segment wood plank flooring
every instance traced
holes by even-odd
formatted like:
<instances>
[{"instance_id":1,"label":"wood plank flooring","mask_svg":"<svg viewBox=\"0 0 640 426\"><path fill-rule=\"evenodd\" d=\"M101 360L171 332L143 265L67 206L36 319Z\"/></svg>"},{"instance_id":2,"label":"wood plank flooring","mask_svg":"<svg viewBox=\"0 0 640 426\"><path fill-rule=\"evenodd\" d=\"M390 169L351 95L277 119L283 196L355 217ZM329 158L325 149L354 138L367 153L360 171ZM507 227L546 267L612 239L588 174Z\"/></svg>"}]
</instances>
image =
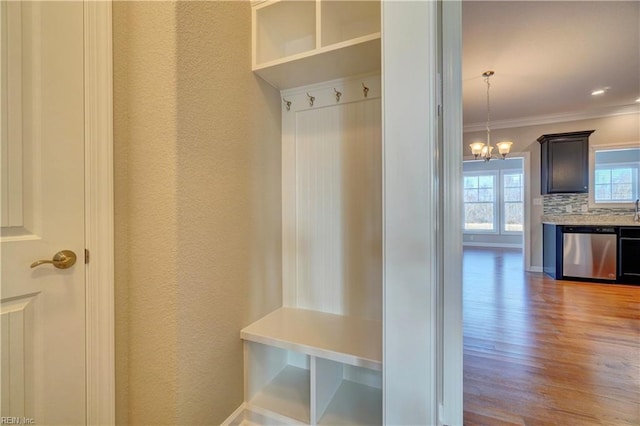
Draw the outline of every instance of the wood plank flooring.
<instances>
[{"instance_id":1,"label":"wood plank flooring","mask_svg":"<svg viewBox=\"0 0 640 426\"><path fill-rule=\"evenodd\" d=\"M523 272L522 253L516 250L464 248L464 420L466 425L640 425L640 286L631 286L563 281L556 281L540 274Z\"/></svg>"}]
</instances>

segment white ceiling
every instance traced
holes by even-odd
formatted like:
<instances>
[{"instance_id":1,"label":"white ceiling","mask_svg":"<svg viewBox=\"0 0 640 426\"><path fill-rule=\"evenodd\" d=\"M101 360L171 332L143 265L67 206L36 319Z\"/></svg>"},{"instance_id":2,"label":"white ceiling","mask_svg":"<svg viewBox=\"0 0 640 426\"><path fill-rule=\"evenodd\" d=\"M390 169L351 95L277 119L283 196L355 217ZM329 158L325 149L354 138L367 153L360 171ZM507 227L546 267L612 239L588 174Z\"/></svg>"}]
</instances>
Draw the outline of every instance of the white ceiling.
<instances>
[{"instance_id":1,"label":"white ceiling","mask_svg":"<svg viewBox=\"0 0 640 426\"><path fill-rule=\"evenodd\" d=\"M491 79L491 117L496 127L509 121L567 114L591 112L598 115L623 108L638 108L640 104L634 101L640 97L640 1L490 1L467 1L463 1L463 70L464 122L466 127L482 124L486 121L486 85L481 74L487 70L494 70L495 74ZM591 96L592 90L609 87L604 95Z\"/></svg>"}]
</instances>

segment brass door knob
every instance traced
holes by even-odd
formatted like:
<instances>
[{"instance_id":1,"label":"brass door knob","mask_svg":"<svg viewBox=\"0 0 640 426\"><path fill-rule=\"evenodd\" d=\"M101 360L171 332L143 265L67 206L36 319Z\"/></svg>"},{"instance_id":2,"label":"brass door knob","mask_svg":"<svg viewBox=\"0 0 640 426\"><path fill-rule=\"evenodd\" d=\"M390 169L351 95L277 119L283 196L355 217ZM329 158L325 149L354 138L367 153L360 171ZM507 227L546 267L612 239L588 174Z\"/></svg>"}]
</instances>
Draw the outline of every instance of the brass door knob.
<instances>
[{"instance_id":1,"label":"brass door knob","mask_svg":"<svg viewBox=\"0 0 640 426\"><path fill-rule=\"evenodd\" d=\"M53 264L56 268L61 269L65 269L69 268L75 264L77 259L76 255L73 251L69 250L62 250L54 255L53 260L41 260L33 262L29 267L34 268L43 264Z\"/></svg>"}]
</instances>

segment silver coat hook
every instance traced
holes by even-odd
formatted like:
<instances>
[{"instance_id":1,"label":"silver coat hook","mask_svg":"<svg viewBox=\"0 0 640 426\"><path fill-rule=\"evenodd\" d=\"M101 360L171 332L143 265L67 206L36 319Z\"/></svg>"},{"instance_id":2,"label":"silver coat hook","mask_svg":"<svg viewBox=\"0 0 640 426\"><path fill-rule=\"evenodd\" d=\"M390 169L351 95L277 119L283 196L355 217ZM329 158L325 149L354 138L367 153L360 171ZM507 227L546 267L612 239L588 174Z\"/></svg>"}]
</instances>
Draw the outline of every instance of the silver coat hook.
<instances>
[{"instance_id":1,"label":"silver coat hook","mask_svg":"<svg viewBox=\"0 0 640 426\"><path fill-rule=\"evenodd\" d=\"M309 106L313 107L312 106L314 105L315 97L311 95L307 92L307 96L309 100Z\"/></svg>"},{"instance_id":2,"label":"silver coat hook","mask_svg":"<svg viewBox=\"0 0 640 426\"><path fill-rule=\"evenodd\" d=\"M364 97L367 98L368 96L369 88L364 85L366 84L362 83Z\"/></svg>"},{"instance_id":3,"label":"silver coat hook","mask_svg":"<svg viewBox=\"0 0 640 426\"><path fill-rule=\"evenodd\" d=\"M288 111L290 111L291 106L292 102L287 100L284 98L282 98L283 103L284 103L287 110Z\"/></svg>"},{"instance_id":4,"label":"silver coat hook","mask_svg":"<svg viewBox=\"0 0 640 426\"><path fill-rule=\"evenodd\" d=\"M336 98L336 102L340 102L340 97L341 99L342 94L339 90L338 92L334 87L335 96Z\"/></svg>"}]
</instances>

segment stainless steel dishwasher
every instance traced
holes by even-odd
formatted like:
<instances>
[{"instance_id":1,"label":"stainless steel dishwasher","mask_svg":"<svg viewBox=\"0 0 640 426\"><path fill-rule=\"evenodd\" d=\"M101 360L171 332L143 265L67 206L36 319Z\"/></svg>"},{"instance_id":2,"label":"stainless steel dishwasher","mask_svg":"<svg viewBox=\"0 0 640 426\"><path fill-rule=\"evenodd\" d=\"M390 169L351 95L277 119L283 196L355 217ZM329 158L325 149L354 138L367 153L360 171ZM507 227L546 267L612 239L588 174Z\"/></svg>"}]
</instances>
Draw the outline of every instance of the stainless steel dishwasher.
<instances>
[{"instance_id":1,"label":"stainless steel dishwasher","mask_svg":"<svg viewBox=\"0 0 640 426\"><path fill-rule=\"evenodd\" d=\"M612 227L580 226L563 226L563 276L570 277L608 280L615 281L617 276L616 268L617 264L617 236L616 229Z\"/></svg>"}]
</instances>

